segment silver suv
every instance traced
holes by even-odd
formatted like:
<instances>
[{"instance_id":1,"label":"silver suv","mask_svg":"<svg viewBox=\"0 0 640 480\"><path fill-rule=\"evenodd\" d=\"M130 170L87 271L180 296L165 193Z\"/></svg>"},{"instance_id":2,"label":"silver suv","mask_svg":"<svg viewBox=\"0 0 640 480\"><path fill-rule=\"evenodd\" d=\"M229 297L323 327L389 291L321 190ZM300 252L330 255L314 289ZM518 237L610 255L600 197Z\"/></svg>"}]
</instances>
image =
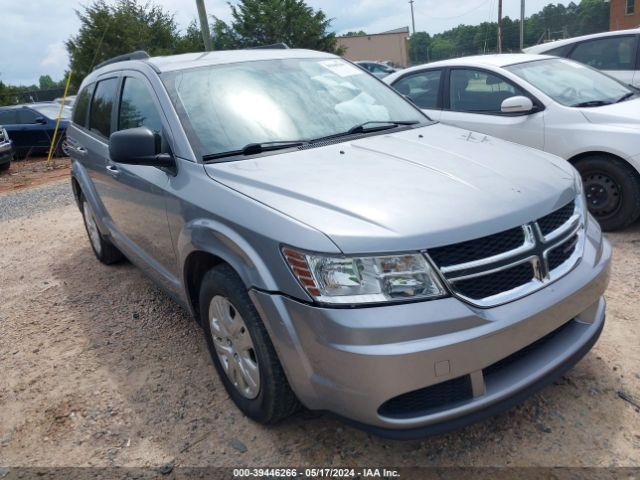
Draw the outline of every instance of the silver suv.
<instances>
[{"instance_id":1,"label":"silver suv","mask_svg":"<svg viewBox=\"0 0 640 480\"><path fill-rule=\"evenodd\" d=\"M518 403L569 369L593 346L603 327L611 248L585 209L581 181L574 168L559 158L476 133L434 123L409 101L352 63L329 54L302 50L245 50L151 58L140 52L111 60L84 79L66 138L73 158L72 185L96 258L108 265L127 256L191 312L203 329L216 369L231 398L248 417L269 424L292 414L299 406L328 411L382 436L417 437L458 427Z\"/></svg>"}]
</instances>

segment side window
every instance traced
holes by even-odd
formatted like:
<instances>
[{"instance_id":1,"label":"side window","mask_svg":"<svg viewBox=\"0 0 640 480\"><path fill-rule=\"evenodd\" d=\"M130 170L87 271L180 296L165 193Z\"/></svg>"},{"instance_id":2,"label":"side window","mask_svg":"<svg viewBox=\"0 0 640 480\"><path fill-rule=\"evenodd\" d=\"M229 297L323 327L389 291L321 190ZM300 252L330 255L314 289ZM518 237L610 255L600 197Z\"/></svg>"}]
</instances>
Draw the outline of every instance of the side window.
<instances>
[{"instance_id":1,"label":"side window","mask_svg":"<svg viewBox=\"0 0 640 480\"><path fill-rule=\"evenodd\" d=\"M98 133L108 138L111 133L111 116L117 88L118 80L116 77L98 82L95 91L91 104L90 111L90 118L89 127L91 131Z\"/></svg>"},{"instance_id":2,"label":"side window","mask_svg":"<svg viewBox=\"0 0 640 480\"><path fill-rule=\"evenodd\" d=\"M8 109L4 110L0 110L0 125L12 125L17 123L17 119L16 110L14 109Z\"/></svg>"},{"instance_id":3,"label":"side window","mask_svg":"<svg viewBox=\"0 0 640 480\"><path fill-rule=\"evenodd\" d=\"M124 82L120 103L118 122L118 130L122 130L144 126L159 134L162 134L162 121L158 110L151 94L144 82L136 78L131 77L127 77Z\"/></svg>"},{"instance_id":4,"label":"side window","mask_svg":"<svg viewBox=\"0 0 640 480\"><path fill-rule=\"evenodd\" d=\"M434 109L438 108L438 99L440 88L440 82L442 74L442 70L431 70L421 72L403 77L393 85L398 92L411 98L420 108L427 109Z\"/></svg>"},{"instance_id":5,"label":"side window","mask_svg":"<svg viewBox=\"0 0 640 480\"><path fill-rule=\"evenodd\" d=\"M17 124L35 124L37 118L41 116L37 113L29 109L21 109L17 111Z\"/></svg>"},{"instance_id":6,"label":"side window","mask_svg":"<svg viewBox=\"0 0 640 480\"><path fill-rule=\"evenodd\" d=\"M87 114L89 110L89 106L94 85L92 84L84 87L78 95L74 106L73 115L73 122L79 126L86 127L87 119Z\"/></svg>"},{"instance_id":7,"label":"side window","mask_svg":"<svg viewBox=\"0 0 640 480\"><path fill-rule=\"evenodd\" d=\"M450 107L451 111L482 113L500 113L502 102L509 97L521 95L525 95L523 91L511 83L496 75L483 71L459 69L453 69L450 75Z\"/></svg>"},{"instance_id":8,"label":"side window","mask_svg":"<svg viewBox=\"0 0 640 480\"><path fill-rule=\"evenodd\" d=\"M634 70L636 58L637 40L636 36L620 36L587 41L579 44L570 55L570 58L598 69L605 70Z\"/></svg>"}]
</instances>

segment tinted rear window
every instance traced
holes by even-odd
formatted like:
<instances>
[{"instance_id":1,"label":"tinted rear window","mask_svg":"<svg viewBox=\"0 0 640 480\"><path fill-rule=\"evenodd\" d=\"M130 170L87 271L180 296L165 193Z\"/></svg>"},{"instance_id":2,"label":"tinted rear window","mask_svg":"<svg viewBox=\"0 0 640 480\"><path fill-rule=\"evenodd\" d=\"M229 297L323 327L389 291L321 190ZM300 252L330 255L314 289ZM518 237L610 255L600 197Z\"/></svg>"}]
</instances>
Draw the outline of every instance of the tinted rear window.
<instances>
[{"instance_id":1,"label":"tinted rear window","mask_svg":"<svg viewBox=\"0 0 640 480\"><path fill-rule=\"evenodd\" d=\"M75 104L73 114L73 122L79 126L86 127L87 117L91 96L95 84L85 86L82 90L78 95Z\"/></svg>"},{"instance_id":2,"label":"tinted rear window","mask_svg":"<svg viewBox=\"0 0 640 480\"><path fill-rule=\"evenodd\" d=\"M96 89L91 103L90 116L90 130L100 134L108 138L111 132L111 116L116 96L116 92L118 81L117 77L97 82Z\"/></svg>"}]
</instances>

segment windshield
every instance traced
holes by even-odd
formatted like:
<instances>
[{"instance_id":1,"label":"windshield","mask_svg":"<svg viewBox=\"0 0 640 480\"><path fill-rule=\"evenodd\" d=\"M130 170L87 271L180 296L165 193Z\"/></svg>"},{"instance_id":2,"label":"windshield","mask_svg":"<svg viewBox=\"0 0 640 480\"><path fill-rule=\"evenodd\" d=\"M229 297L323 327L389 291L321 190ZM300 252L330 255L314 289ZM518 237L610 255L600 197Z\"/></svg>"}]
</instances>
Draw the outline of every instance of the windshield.
<instances>
[{"instance_id":1,"label":"windshield","mask_svg":"<svg viewBox=\"0 0 640 480\"><path fill-rule=\"evenodd\" d=\"M548 59L513 65L505 68L528 82L559 103L568 106L595 106L615 103L633 91L621 83L596 70L582 64L564 59Z\"/></svg>"},{"instance_id":2,"label":"windshield","mask_svg":"<svg viewBox=\"0 0 640 480\"><path fill-rule=\"evenodd\" d=\"M35 110L44 116L51 119L57 119L59 115L63 119L67 119L71 118L71 109L66 106L62 109L62 115L60 115L60 105L48 105L46 106L41 106L33 107Z\"/></svg>"},{"instance_id":3,"label":"windshield","mask_svg":"<svg viewBox=\"0 0 640 480\"><path fill-rule=\"evenodd\" d=\"M281 142L307 141L344 133L356 126L371 122L375 127L384 122L410 122L424 124L429 122L427 117L391 89L357 67L341 59L284 59L218 65L166 74L163 79L178 111L190 139L201 155L209 157L242 149L248 145Z\"/></svg>"}]
</instances>

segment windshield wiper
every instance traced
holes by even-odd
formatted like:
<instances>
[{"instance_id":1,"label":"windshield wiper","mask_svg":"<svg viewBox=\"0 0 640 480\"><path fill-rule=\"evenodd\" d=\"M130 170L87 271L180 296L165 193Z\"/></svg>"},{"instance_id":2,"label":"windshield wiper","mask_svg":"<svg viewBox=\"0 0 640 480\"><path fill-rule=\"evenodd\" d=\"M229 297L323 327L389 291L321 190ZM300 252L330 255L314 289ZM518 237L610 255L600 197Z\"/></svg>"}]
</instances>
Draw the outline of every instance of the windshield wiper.
<instances>
[{"instance_id":1,"label":"windshield wiper","mask_svg":"<svg viewBox=\"0 0 640 480\"><path fill-rule=\"evenodd\" d=\"M591 101L587 101L571 105L571 107L596 107L601 106L610 105L613 103L609 101L597 100L593 100Z\"/></svg>"},{"instance_id":2,"label":"windshield wiper","mask_svg":"<svg viewBox=\"0 0 640 480\"><path fill-rule=\"evenodd\" d=\"M369 121L353 126L347 131L338 133L309 140L309 143L312 144L324 141L348 136L360 133L364 133L373 132L397 128L400 126L420 124L420 121L414 120L397 121L389 120L382 120L380 121ZM369 125L375 125L370 127Z\"/></svg>"},{"instance_id":3,"label":"windshield wiper","mask_svg":"<svg viewBox=\"0 0 640 480\"><path fill-rule=\"evenodd\" d=\"M620 103L636 95L634 92L628 92L617 100L615 103Z\"/></svg>"},{"instance_id":4,"label":"windshield wiper","mask_svg":"<svg viewBox=\"0 0 640 480\"><path fill-rule=\"evenodd\" d=\"M207 161L228 157L237 156L246 156L258 154L265 152L291 148L301 146L307 144L308 142L304 140L298 140L294 141L277 141L253 143L249 143L239 150L235 150L211 154L204 155L202 160Z\"/></svg>"}]
</instances>

